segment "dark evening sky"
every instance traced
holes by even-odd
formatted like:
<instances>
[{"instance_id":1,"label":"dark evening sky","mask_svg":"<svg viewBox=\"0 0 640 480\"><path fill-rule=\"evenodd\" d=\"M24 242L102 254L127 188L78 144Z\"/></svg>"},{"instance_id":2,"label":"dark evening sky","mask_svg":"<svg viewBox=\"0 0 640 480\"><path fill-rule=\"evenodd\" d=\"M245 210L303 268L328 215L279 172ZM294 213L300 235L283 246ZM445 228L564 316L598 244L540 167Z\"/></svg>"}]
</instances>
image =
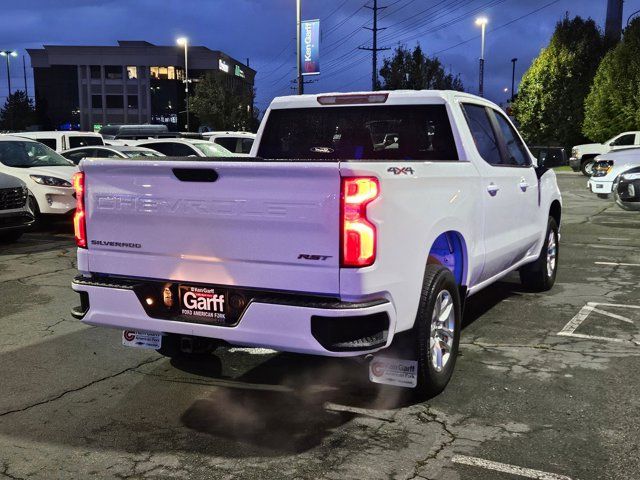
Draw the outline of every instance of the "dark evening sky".
<instances>
[{"instance_id":1,"label":"dark evening sky","mask_svg":"<svg viewBox=\"0 0 640 480\"><path fill-rule=\"evenodd\" d=\"M178 36L188 36L191 43L221 50L240 60L250 58L251 66L257 70L258 107L263 109L275 95L290 94L295 64L295 0L4 0L0 26L0 49L16 49L22 56L25 48L40 47L44 44L113 45L118 40L145 40L161 45L172 45ZM419 42L428 55L437 55L453 73L460 73L467 91L477 93L477 61L480 49L479 28L474 25L474 19L481 14L488 17L486 56L486 95L496 102L503 102L507 96L502 89L511 85L511 58L518 57L517 80L548 40L556 22L566 13L594 18L603 29L607 0L379 0L379 5L389 5L380 15L379 27L388 27L380 35L379 46L394 47L400 42L412 46ZM366 0L303 0L303 18L322 20L321 71L318 82L307 86L307 92L359 90L371 88L371 55L356 48L371 45L371 33L361 27L371 25L371 11L362 7ZM12 58L12 88L24 88L21 58ZM640 9L640 0L626 0L624 22L631 13ZM0 63L0 96L6 96L6 69ZM30 94L34 90L29 79ZM381 62L386 52L379 56Z\"/></svg>"}]
</instances>

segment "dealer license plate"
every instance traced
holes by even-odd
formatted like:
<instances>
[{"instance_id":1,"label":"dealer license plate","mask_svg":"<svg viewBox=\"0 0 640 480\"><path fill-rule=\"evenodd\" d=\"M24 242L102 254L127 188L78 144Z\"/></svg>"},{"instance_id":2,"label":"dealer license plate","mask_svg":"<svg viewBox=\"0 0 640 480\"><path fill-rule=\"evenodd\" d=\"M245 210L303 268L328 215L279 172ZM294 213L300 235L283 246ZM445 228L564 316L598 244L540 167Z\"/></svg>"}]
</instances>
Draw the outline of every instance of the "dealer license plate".
<instances>
[{"instance_id":1,"label":"dealer license plate","mask_svg":"<svg viewBox=\"0 0 640 480\"><path fill-rule=\"evenodd\" d=\"M188 320L199 323L225 324L227 320L228 312L227 300L228 296L226 289L215 288L184 285L179 285L180 314Z\"/></svg>"}]
</instances>

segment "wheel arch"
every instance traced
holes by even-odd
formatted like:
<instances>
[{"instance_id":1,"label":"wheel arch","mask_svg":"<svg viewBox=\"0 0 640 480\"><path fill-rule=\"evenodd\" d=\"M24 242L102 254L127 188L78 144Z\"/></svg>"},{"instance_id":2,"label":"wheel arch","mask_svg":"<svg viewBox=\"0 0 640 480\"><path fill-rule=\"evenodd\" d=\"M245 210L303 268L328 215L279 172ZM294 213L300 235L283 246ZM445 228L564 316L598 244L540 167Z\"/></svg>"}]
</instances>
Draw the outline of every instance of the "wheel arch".
<instances>
[{"instance_id":1,"label":"wheel arch","mask_svg":"<svg viewBox=\"0 0 640 480\"><path fill-rule=\"evenodd\" d=\"M560 227L561 223L562 209L560 202L556 199L551 203L549 212L549 216L551 216L555 220L558 227Z\"/></svg>"},{"instance_id":2,"label":"wheel arch","mask_svg":"<svg viewBox=\"0 0 640 480\"><path fill-rule=\"evenodd\" d=\"M430 247L427 260L427 264L439 264L449 269L452 273L458 285L462 287L466 286L467 282L468 268L468 251L464 236L459 232L454 230L450 230L438 235Z\"/></svg>"}]
</instances>

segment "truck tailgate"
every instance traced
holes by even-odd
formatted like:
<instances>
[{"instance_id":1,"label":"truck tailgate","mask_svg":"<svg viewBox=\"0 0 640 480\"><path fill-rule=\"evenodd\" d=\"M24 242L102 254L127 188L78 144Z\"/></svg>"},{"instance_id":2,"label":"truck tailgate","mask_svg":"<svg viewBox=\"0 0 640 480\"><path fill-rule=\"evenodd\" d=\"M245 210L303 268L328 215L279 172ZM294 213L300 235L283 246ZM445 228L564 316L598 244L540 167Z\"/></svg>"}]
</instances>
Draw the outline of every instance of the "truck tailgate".
<instances>
[{"instance_id":1,"label":"truck tailgate","mask_svg":"<svg viewBox=\"0 0 640 480\"><path fill-rule=\"evenodd\" d=\"M198 283L236 286L332 295L339 294L339 250L340 180L338 163L239 161L152 161L88 160L80 166L85 173L88 247L88 269L94 273Z\"/></svg>"}]
</instances>

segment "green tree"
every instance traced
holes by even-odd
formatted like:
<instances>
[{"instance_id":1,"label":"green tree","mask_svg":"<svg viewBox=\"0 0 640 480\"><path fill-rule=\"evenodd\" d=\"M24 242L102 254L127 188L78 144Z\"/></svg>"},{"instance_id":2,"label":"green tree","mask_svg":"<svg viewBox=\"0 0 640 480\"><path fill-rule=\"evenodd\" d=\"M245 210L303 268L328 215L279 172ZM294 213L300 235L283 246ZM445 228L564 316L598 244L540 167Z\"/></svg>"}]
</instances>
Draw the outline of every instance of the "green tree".
<instances>
[{"instance_id":1,"label":"green tree","mask_svg":"<svg viewBox=\"0 0 640 480\"><path fill-rule=\"evenodd\" d=\"M24 90L17 90L8 97L4 105L0 111L0 129L15 131L21 131L34 124L35 119L35 111L33 102L26 94Z\"/></svg>"},{"instance_id":2,"label":"green tree","mask_svg":"<svg viewBox=\"0 0 640 480\"><path fill-rule=\"evenodd\" d=\"M465 91L459 76L448 75L437 57L432 58L425 56L419 44L412 51L401 45L396 48L392 57L385 59L380 74L384 82L382 88L386 90L409 89L419 90L424 89L437 89Z\"/></svg>"},{"instance_id":3,"label":"green tree","mask_svg":"<svg viewBox=\"0 0 640 480\"><path fill-rule=\"evenodd\" d=\"M201 123L215 130L255 130L257 123L257 111L253 106L254 92L249 95L240 95L232 93L225 89L220 80L210 73L199 80L196 87L195 94L190 101L190 107Z\"/></svg>"},{"instance_id":4,"label":"green tree","mask_svg":"<svg viewBox=\"0 0 640 480\"><path fill-rule=\"evenodd\" d=\"M602 142L622 132L632 130L640 130L640 17L625 30L623 39L616 47L608 52L597 70L591 90L585 101L585 120L583 126L583 133L592 140Z\"/></svg>"},{"instance_id":5,"label":"green tree","mask_svg":"<svg viewBox=\"0 0 640 480\"><path fill-rule=\"evenodd\" d=\"M542 50L522 78L518 94L511 107L525 137L531 144L557 144L569 148L574 145L583 143L582 126L584 119L584 101L587 95L598 65L604 52L603 37L595 22L591 19L585 20L580 17L570 19L566 17L557 23L555 31L548 46Z\"/></svg>"}]
</instances>

